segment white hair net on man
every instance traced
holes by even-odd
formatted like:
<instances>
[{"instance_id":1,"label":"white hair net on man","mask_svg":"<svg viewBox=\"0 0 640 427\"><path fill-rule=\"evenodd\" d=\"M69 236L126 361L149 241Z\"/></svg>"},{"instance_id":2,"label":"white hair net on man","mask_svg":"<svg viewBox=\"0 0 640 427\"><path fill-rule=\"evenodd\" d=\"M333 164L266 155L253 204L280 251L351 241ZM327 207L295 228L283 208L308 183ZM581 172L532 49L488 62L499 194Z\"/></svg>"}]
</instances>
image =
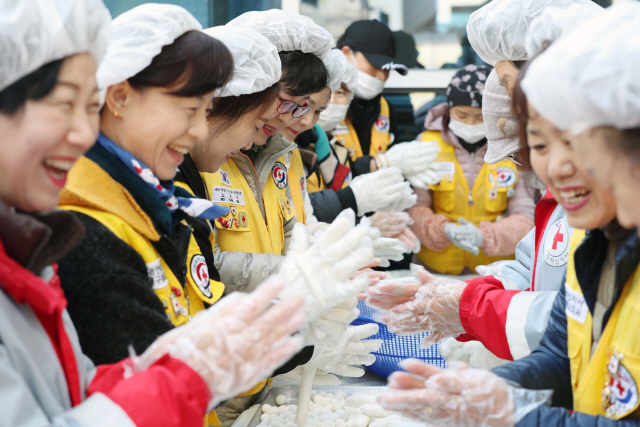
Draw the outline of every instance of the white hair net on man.
<instances>
[{"instance_id":1,"label":"white hair net on man","mask_svg":"<svg viewBox=\"0 0 640 427\"><path fill-rule=\"evenodd\" d=\"M305 53L311 53L323 59L329 52L334 43L333 38L329 32L315 23L308 17L283 11L278 9L273 9L266 11L255 11L247 12L232 20L226 25L250 28L259 32L273 43L279 52L299 50Z\"/></svg>"},{"instance_id":2,"label":"white hair net on man","mask_svg":"<svg viewBox=\"0 0 640 427\"><path fill-rule=\"evenodd\" d=\"M565 8L579 0L493 0L470 15L466 28L470 44L482 60L493 66L497 63L505 60L516 61L528 59L525 48L525 38L532 20L541 14L543 9L549 6L554 6L560 8Z\"/></svg>"},{"instance_id":3,"label":"white hair net on man","mask_svg":"<svg viewBox=\"0 0 640 427\"><path fill-rule=\"evenodd\" d=\"M343 52L338 49L332 49L327 56L323 60L329 74L329 85L331 92L335 92L344 82L353 92L357 78L357 68L349 62Z\"/></svg>"},{"instance_id":4,"label":"white hair net on man","mask_svg":"<svg viewBox=\"0 0 640 427\"><path fill-rule=\"evenodd\" d=\"M563 34L567 34L586 20L590 18L597 13L602 12L603 8L590 0L581 0L564 9L551 6L543 10L541 14L533 20L525 39L525 47L528 58L533 58L547 48L551 43L560 38Z\"/></svg>"},{"instance_id":5,"label":"white hair net on man","mask_svg":"<svg viewBox=\"0 0 640 427\"><path fill-rule=\"evenodd\" d=\"M111 38L106 55L97 72L98 85L101 90L101 101L103 101L108 87L124 81L134 76L151 64L153 58L159 54L164 46L172 44L179 37L189 31L201 31L203 26L185 9L176 5L147 3L136 7L116 17L111 24Z\"/></svg>"},{"instance_id":6,"label":"white hair net on man","mask_svg":"<svg viewBox=\"0 0 640 427\"><path fill-rule=\"evenodd\" d=\"M88 52L92 54L98 64L102 60L109 40L109 24L112 18L101 0L3 0L0 4L0 79L0 91L4 89L47 63L79 53Z\"/></svg>"},{"instance_id":7,"label":"white hair net on man","mask_svg":"<svg viewBox=\"0 0 640 427\"><path fill-rule=\"evenodd\" d=\"M611 7L584 22L573 31L555 42L543 53L531 63L521 85L530 104L544 117L551 121L561 130L568 130L577 135L591 128L605 126L627 129L640 127L640 80L637 73L640 68L640 6L637 2L625 2Z\"/></svg>"},{"instance_id":8,"label":"white hair net on man","mask_svg":"<svg viewBox=\"0 0 640 427\"><path fill-rule=\"evenodd\" d=\"M278 82L281 77L281 62L276 47L263 36L257 32L247 28L231 27L225 25L204 29L205 33L222 42L231 52L234 66L232 78L225 86L216 90L215 97L238 96L260 92Z\"/></svg>"}]
</instances>

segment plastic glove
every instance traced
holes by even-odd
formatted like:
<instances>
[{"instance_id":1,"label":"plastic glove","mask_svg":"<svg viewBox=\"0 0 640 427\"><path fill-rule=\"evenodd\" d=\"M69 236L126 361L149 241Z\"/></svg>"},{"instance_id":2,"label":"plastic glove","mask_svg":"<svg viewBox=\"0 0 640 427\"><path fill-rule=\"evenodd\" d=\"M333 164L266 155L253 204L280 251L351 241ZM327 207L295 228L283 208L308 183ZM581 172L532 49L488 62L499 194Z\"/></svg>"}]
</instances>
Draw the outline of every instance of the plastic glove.
<instances>
[{"instance_id":1,"label":"plastic glove","mask_svg":"<svg viewBox=\"0 0 640 427\"><path fill-rule=\"evenodd\" d=\"M459 302L466 283L458 280L444 277L436 277L425 271L428 276L428 281L420 287L411 301L391 308L384 319L389 331L401 335L411 335L426 332L434 332L422 340L421 345L426 348L449 337L456 337L465 332L460 322L459 309Z\"/></svg>"},{"instance_id":2,"label":"plastic glove","mask_svg":"<svg viewBox=\"0 0 640 427\"><path fill-rule=\"evenodd\" d=\"M322 316L315 320L310 322L305 335L305 343L309 345L332 345L336 343L345 332L349 325L358 317L360 313L357 307L357 298L353 298L338 304Z\"/></svg>"},{"instance_id":3,"label":"plastic glove","mask_svg":"<svg viewBox=\"0 0 640 427\"><path fill-rule=\"evenodd\" d=\"M470 354L464 351L463 347L467 343L458 341L454 338L448 338L440 343L438 349L440 353L447 363L450 364L453 362L461 362L469 364Z\"/></svg>"},{"instance_id":4,"label":"plastic glove","mask_svg":"<svg viewBox=\"0 0 640 427\"><path fill-rule=\"evenodd\" d=\"M496 367L509 363L509 361L498 357L489 350L479 341L471 341L463 343L462 352L468 356L468 364L475 368L490 370Z\"/></svg>"},{"instance_id":5,"label":"plastic glove","mask_svg":"<svg viewBox=\"0 0 640 427\"><path fill-rule=\"evenodd\" d=\"M407 253L418 253L421 249L421 243L418 237L414 234L412 230L407 227L403 232L393 238L400 240L404 245L407 250Z\"/></svg>"},{"instance_id":6,"label":"plastic glove","mask_svg":"<svg viewBox=\"0 0 640 427\"><path fill-rule=\"evenodd\" d=\"M371 222L371 226L380 230L382 237L393 238L404 231L408 226L414 224L413 220L407 212L383 213L378 211L368 218Z\"/></svg>"},{"instance_id":7,"label":"plastic glove","mask_svg":"<svg viewBox=\"0 0 640 427\"><path fill-rule=\"evenodd\" d=\"M459 426L464 427L504 427L513 426L528 413L537 407L548 403L553 392L549 390L528 390L512 386L492 372L478 369L473 369L462 363L453 363L450 369L445 370L410 359L401 362L401 366L409 372L395 372L388 378L390 390L379 395L377 401L386 409L399 412L409 417L437 427Z\"/></svg>"},{"instance_id":8,"label":"plastic glove","mask_svg":"<svg viewBox=\"0 0 640 427\"><path fill-rule=\"evenodd\" d=\"M445 234L454 245L477 256L479 254L483 239L482 233L478 227L461 217L458 219L459 225L452 223L445 224Z\"/></svg>"},{"instance_id":9,"label":"plastic glove","mask_svg":"<svg viewBox=\"0 0 640 427\"><path fill-rule=\"evenodd\" d=\"M384 167L396 167L400 169L403 176L407 177L422 173L434 162L440 151L438 144L434 141L415 141L411 142L401 143L393 146L384 153L380 153L377 157L380 164Z\"/></svg>"},{"instance_id":10,"label":"plastic glove","mask_svg":"<svg viewBox=\"0 0 640 427\"><path fill-rule=\"evenodd\" d=\"M477 273L481 276L488 276L492 275L496 276L501 275L504 267L513 260L503 260L501 261L497 261L485 266L486 265L480 265L475 268Z\"/></svg>"},{"instance_id":11,"label":"plastic glove","mask_svg":"<svg viewBox=\"0 0 640 427\"><path fill-rule=\"evenodd\" d=\"M294 296L271 305L273 301L286 285L283 279L276 277L268 280L251 293L237 292L223 298L210 308L195 315L191 321L159 337L136 361L138 370L145 369L165 354L181 360L199 374L208 385L212 396L210 408L225 400L245 391L269 375L302 348L302 338L292 336L304 323L305 317L301 310L305 301L302 297Z\"/></svg>"},{"instance_id":12,"label":"plastic glove","mask_svg":"<svg viewBox=\"0 0 640 427\"><path fill-rule=\"evenodd\" d=\"M354 194L358 208L358 216L362 216L367 213L398 203L406 198L410 198L413 193L409 183L405 181L399 168L387 168L370 173L361 175L356 177L351 181L350 186Z\"/></svg>"},{"instance_id":13,"label":"plastic glove","mask_svg":"<svg viewBox=\"0 0 640 427\"><path fill-rule=\"evenodd\" d=\"M412 264L410 266L413 276L401 278L383 280L378 285L372 286L367 290L366 304L378 310L387 310L399 305L412 301L418 290L423 284L428 282L433 277L423 267Z\"/></svg>"},{"instance_id":14,"label":"plastic glove","mask_svg":"<svg viewBox=\"0 0 640 427\"><path fill-rule=\"evenodd\" d=\"M354 298L368 287L369 281L366 274L360 275L352 280L348 280L356 271L368 265L373 258L373 247L369 236L370 228L366 223L355 226L355 214L350 208L341 213L313 244L309 244L309 235L304 225L297 223L294 227L288 253L279 270L289 281L289 285L282 291L281 296L300 295L305 297L304 311L309 321L315 320L328 312L336 305Z\"/></svg>"},{"instance_id":15,"label":"plastic glove","mask_svg":"<svg viewBox=\"0 0 640 427\"><path fill-rule=\"evenodd\" d=\"M392 238L385 238L380 236L380 231L376 228L371 228L370 235L373 244L375 257L380 259L380 267L389 267L390 263L389 260L400 261L404 258L404 254L407 252L405 247L400 240ZM367 219L363 218L363 222Z\"/></svg>"}]
</instances>

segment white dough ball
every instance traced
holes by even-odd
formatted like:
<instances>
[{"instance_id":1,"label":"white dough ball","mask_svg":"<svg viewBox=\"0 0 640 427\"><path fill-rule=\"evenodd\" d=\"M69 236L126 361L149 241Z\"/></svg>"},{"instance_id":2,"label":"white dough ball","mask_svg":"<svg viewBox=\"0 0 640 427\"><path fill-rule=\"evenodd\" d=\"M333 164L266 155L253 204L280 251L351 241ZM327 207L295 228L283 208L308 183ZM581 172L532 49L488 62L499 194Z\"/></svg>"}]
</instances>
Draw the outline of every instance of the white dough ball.
<instances>
[{"instance_id":1,"label":"white dough ball","mask_svg":"<svg viewBox=\"0 0 640 427\"><path fill-rule=\"evenodd\" d=\"M276 404L280 405L284 405L286 404L288 400L286 396L282 394L279 394L275 399Z\"/></svg>"}]
</instances>

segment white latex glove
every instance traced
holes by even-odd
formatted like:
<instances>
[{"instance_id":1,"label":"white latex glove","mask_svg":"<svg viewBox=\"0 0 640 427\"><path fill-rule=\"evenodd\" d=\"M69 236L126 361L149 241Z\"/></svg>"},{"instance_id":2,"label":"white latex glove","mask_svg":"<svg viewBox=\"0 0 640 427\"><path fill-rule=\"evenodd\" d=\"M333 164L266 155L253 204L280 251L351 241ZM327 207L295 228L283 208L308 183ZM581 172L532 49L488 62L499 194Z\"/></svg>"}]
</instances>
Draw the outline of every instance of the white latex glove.
<instances>
[{"instance_id":1,"label":"white latex glove","mask_svg":"<svg viewBox=\"0 0 640 427\"><path fill-rule=\"evenodd\" d=\"M453 362L461 362L469 364L470 354L465 352L463 348L466 343L457 341L455 338L448 338L440 343L438 349L440 353L447 363L450 364Z\"/></svg>"},{"instance_id":2,"label":"white latex glove","mask_svg":"<svg viewBox=\"0 0 640 427\"><path fill-rule=\"evenodd\" d=\"M388 238L382 237L379 229L375 228L371 228L370 235L373 243L374 251L374 256L380 260L380 267L389 267L390 263L389 260L400 261L404 258L404 255L407 251L405 247L401 241L393 238ZM365 217L361 221L368 221Z\"/></svg>"},{"instance_id":3,"label":"white latex glove","mask_svg":"<svg viewBox=\"0 0 640 427\"><path fill-rule=\"evenodd\" d=\"M136 363L139 370L145 369L165 354L181 360L199 374L209 387L211 394L210 409L225 400L245 391L269 375L302 348L302 338L291 336L304 324L305 317L301 310L305 300L298 296L292 296L272 305L273 301L286 285L282 277L275 277L268 280L251 293L236 292L221 299L213 306L195 315L189 323L174 329L158 338L138 359Z\"/></svg>"},{"instance_id":4,"label":"white latex glove","mask_svg":"<svg viewBox=\"0 0 640 427\"><path fill-rule=\"evenodd\" d=\"M427 332L434 332L422 340L421 346L428 348L432 345L450 337L456 337L465 332L461 324L459 313L459 307L460 299L466 283L458 280L444 277L436 277L425 271L421 281L427 279L417 291L411 301L391 308L383 320L387 325L389 331L401 335L412 335Z\"/></svg>"},{"instance_id":5,"label":"white latex glove","mask_svg":"<svg viewBox=\"0 0 640 427\"><path fill-rule=\"evenodd\" d=\"M357 307L357 299L353 298L338 304L316 320L309 322L309 327L305 335L305 344L316 345L331 345L337 343L340 338L352 322L358 317L360 313Z\"/></svg>"},{"instance_id":6,"label":"white latex glove","mask_svg":"<svg viewBox=\"0 0 640 427\"><path fill-rule=\"evenodd\" d=\"M469 360L467 363L472 367L481 369L490 370L496 367L509 363L509 361L498 357L489 350L479 341L471 341L463 343L462 352L467 355Z\"/></svg>"},{"instance_id":7,"label":"white latex glove","mask_svg":"<svg viewBox=\"0 0 640 427\"><path fill-rule=\"evenodd\" d=\"M414 223L413 220L407 212L383 213L378 211L368 218L371 222L371 226L380 230L382 237L393 238L404 231L408 226Z\"/></svg>"},{"instance_id":8,"label":"white latex glove","mask_svg":"<svg viewBox=\"0 0 640 427\"><path fill-rule=\"evenodd\" d=\"M421 243L419 239L413 232L410 228L406 228L403 232L393 238L400 240L404 245L407 250L407 253L418 253L421 249Z\"/></svg>"},{"instance_id":9,"label":"white latex glove","mask_svg":"<svg viewBox=\"0 0 640 427\"><path fill-rule=\"evenodd\" d=\"M336 305L354 298L370 285L367 274L359 275L353 280L349 279L355 272L367 266L373 260L373 247L369 236L370 228L366 223L355 226L355 214L350 208L341 213L313 244L310 244L307 228L300 224L295 224L287 256L279 270L289 281L289 285L282 291L281 296L300 295L305 297L304 311L309 322L314 321L330 311Z\"/></svg>"},{"instance_id":10,"label":"white latex glove","mask_svg":"<svg viewBox=\"0 0 640 427\"><path fill-rule=\"evenodd\" d=\"M513 260L503 260L501 261L497 261L492 263L488 265L480 265L475 268L477 273L481 276L491 276L489 275L497 276L501 275L504 267Z\"/></svg>"},{"instance_id":11,"label":"white latex glove","mask_svg":"<svg viewBox=\"0 0 640 427\"><path fill-rule=\"evenodd\" d=\"M377 210L377 212L390 213L401 212L406 210L412 207L416 204L417 200L417 194L413 193L403 193L403 197L396 202L388 205Z\"/></svg>"},{"instance_id":12,"label":"white latex glove","mask_svg":"<svg viewBox=\"0 0 640 427\"><path fill-rule=\"evenodd\" d=\"M440 151L438 144L434 141L416 141L412 142L401 143L393 146L384 153L379 153L377 157L382 167L397 167L402 171L402 175L406 177L422 173L434 162Z\"/></svg>"},{"instance_id":13,"label":"white latex glove","mask_svg":"<svg viewBox=\"0 0 640 427\"><path fill-rule=\"evenodd\" d=\"M395 372L388 379L389 390L378 396L378 401L385 409L399 412L406 416L437 427L457 426L462 427L512 427L528 413L537 407L548 403L552 394L551 390L530 390L514 387L492 372L479 369L473 369L462 363L456 361L446 370L411 359L401 362L401 367L409 372Z\"/></svg>"},{"instance_id":14,"label":"white latex glove","mask_svg":"<svg viewBox=\"0 0 640 427\"><path fill-rule=\"evenodd\" d=\"M442 175L439 170L439 166L435 163L431 163L422 171L416 174L408 175L404 177L410 182L413 188L429 189L429 185L434 185L442 180Z\"/></svg>"},{"instance_id":15,"label":"white latex glove","mask_svg":"<svg viewBox=\"0 0 640 427\"><path fill-rule=\"evenodd\" d=\"M445 224L445 234L454 245L475 255L478 255L483 241L483 235L479 228L464 218L458 218L459 225L452 223Z\"/></svg>"},{"instance_id":16,"label":"white latex glove","mask_svg":"<svg viewBox=\"0 0 640 427\"><path fill-rule=\"evenodd\" d=\"M394 205L405 200L410 200L413 194L410 184L404 180L400 169L392 167L361 175L354 178L349 185L353 192L358 206L358 216Z\"/></svg>"}]
</instances>

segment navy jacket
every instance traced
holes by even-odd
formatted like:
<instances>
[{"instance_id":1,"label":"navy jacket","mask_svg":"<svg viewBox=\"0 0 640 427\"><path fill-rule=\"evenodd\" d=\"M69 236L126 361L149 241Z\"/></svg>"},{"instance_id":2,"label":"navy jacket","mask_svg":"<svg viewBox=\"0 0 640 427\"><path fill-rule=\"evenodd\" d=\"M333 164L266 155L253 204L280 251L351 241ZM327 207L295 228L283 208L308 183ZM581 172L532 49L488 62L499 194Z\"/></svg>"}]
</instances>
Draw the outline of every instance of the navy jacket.
<instances>
[{"instance_id":1,"label":"navy jacket","mask_svg":"<svg viewBox=\"0 0 640 427\"><path fill-rule=\"evenodd\" d=\"M493 372L528 389L550 389L554 391L551 407L541 406L529 413L518 423L516 427L640 427L640 419L628 418L616 421L602 417L569 412L573 405L570 369L567 347L567 321L565 311L565 287L562 287L554 303L547 328L539 347L526 357L494 369ZM600 272L606 256L608 241L601 230L588 231L585 239L575 252L575 266L578 280L588 306L592 314L595 306ZM623 287L640 262L640 240L635 232L624 241L616 256L615 292L613 303L606 313L603 320L603 330L609 318L612 310L619 298Z\"/></svg>"}]
</instances>

